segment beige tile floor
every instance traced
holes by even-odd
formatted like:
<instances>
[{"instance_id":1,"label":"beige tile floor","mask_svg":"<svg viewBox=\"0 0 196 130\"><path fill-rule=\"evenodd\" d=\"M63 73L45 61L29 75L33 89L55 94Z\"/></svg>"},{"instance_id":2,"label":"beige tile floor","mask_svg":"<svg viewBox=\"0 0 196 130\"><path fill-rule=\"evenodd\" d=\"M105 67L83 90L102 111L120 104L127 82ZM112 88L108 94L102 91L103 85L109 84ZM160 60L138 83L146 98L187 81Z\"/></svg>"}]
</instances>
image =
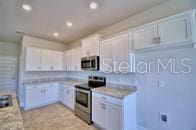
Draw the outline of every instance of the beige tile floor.
<instances>
[{"instance_id":1,"label":"beige tile floor","mask_svg":"<svg viewBox=\"0 0 196 130\"><path fill-rule=\"evenodd\" d=\"M71 111L61 104L55 104L47 106L32 110L25 111L21 111L24 126L25 130L98 130L98 129L91 125L89 125L79 118Z\"/></svg>"}]
</instances>

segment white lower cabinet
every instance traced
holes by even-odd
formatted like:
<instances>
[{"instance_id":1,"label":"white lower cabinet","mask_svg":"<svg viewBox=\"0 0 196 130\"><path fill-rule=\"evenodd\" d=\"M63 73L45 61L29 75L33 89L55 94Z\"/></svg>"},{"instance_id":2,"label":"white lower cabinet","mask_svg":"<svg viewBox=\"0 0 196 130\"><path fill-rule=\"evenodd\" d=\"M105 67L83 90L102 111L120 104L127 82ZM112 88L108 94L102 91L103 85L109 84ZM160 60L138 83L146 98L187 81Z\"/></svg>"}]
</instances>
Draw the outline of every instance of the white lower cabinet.
<instances>
[{"instance_id":1,"label":"white lower cabinet","mask_svg":"<svg viewBox=\"0 0 196 130\"><path fill-rule=\"evenodd\" d=\"M60 94L59 92L60 96L59 94L60 99L59 99L61 103L62 103L66 106L73 110L75 109L75 103L74 105L75 101L75 88L72 86L63 84L61 85L59 91L60 89Z\"/></svg>"},{"instance_id":2,"label":"white lower cabinet","mask_svg":"<svg viewBox=\"0 0 196 130\"><path fill-rule=\"evenodd\" d=\"M58 102L59 98L59 88L58 84L41 84L39 85L29 85L25 86L25 110L31 109L34 108L41 106L42 106L56 102Z\"/></svg>"},{"instance_id":3,"label":"white lower cabinet","mask_svg":"<svg viewBox=\"0 0 196 130\"><path fill-rule=\"evenodd\" d=\"M123 99L120 99L104 95L93 92L92 97L92 119L94 123L100 127L105 130L136 130L136 95L135 93L131 94Z\"/></svg>"}]
</instances>

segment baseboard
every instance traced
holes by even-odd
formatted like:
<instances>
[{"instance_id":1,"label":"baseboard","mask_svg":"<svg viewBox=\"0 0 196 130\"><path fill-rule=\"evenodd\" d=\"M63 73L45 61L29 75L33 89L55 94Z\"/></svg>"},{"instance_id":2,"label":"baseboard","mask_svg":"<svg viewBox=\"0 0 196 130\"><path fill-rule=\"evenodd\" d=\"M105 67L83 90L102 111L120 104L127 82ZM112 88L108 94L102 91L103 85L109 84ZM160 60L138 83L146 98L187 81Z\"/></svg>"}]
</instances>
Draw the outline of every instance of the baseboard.
<instances>
[{"instance_id":1,"label":"baseboard","mask_svg":"<svg viewBox=\"0 0 196 130\"><path fill-rule=\"evenodd\" d=\"M28 110L37 108L49 105L54 104L59 102L58 99L57 101L49 102L45 104L42 104L34 106L26 106L25 105L24 110Z\"/></svg>"},{"instance_id":2,"label":"baseboard","mask_svg":"<svg viewBox=\"0 0 196 130\"><path fill-rule=\"evenodd\" d=\"M142 126L138 125L137 130L149 130L149 129Z\"/></svg>"}]
</instances>

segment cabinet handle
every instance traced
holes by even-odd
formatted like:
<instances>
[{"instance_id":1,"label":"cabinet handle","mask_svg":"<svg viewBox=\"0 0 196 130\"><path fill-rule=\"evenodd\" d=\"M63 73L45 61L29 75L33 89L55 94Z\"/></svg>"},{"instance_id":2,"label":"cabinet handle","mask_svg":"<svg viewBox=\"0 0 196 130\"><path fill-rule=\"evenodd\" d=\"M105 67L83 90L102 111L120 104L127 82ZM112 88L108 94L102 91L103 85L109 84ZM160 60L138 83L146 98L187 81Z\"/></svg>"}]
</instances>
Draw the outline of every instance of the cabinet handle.
<instances>
[{"instance_id":1,"label":"cabinet handle","mask_svg":"<svg viewBox=\"0 0 196 130\"><path fill-rule=\"evenodd\" d=\"M45 88L44 90L44 94L46 92Z\"/></svg>"},{"instance_id":2,"label":"cabinet handle","mask_svg":"<svg viewBox=\"0 0 196 130\"><path fill-rule=\"evenodd\" d=\"M102 104L102 109L105 110L106 110L106 105L104 104Z\"/></svg>"},{"instance_id":3,"label":"cabinet handle","mask_svg":"<svg viewBox=\"0 0 196 130\"><path fill-rule=\"evenodd\" d=\"M39 66L37 66L37 70L39 70Z\"/></svg>"},{"instance_id":4,"label":"cabinet handle","mask_svg":"<svg viewBox=\"0 0 196 130\"><path fill-rule=\"evenodd\" d=\"M157 44L158 43L157 40L158 40L156 36L154 39L154 43Z\"/></svg>"},{"instance_id":5,"label":"cabinet handle","mask_svg":"<svg viewBox=\"0 0 196 130\"><path fill-rule=\"evenodd\" d=\"M161 37L159 37L161 36L157 37L157 43L160 43L161 41Z\"/></svg>"}]
</instances>

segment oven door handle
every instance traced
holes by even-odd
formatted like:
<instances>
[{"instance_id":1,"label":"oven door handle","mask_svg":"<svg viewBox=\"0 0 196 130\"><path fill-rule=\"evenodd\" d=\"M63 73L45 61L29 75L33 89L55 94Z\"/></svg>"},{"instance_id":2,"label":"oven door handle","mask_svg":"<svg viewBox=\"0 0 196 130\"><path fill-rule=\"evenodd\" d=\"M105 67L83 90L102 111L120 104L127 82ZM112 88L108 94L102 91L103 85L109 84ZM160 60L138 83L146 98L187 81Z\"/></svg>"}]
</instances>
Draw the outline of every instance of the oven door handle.
<instances>
[{"instance_id":1,"label":"oven door handle","mask_svg":"<svg viewBox=\"0 0 196 130\"><path fill-rule=\"evenodd\" d=\"M85 93L90 94L90 91L80 89L76 88L76 92L77 91Z\"/></svg>"}]
</instances>

